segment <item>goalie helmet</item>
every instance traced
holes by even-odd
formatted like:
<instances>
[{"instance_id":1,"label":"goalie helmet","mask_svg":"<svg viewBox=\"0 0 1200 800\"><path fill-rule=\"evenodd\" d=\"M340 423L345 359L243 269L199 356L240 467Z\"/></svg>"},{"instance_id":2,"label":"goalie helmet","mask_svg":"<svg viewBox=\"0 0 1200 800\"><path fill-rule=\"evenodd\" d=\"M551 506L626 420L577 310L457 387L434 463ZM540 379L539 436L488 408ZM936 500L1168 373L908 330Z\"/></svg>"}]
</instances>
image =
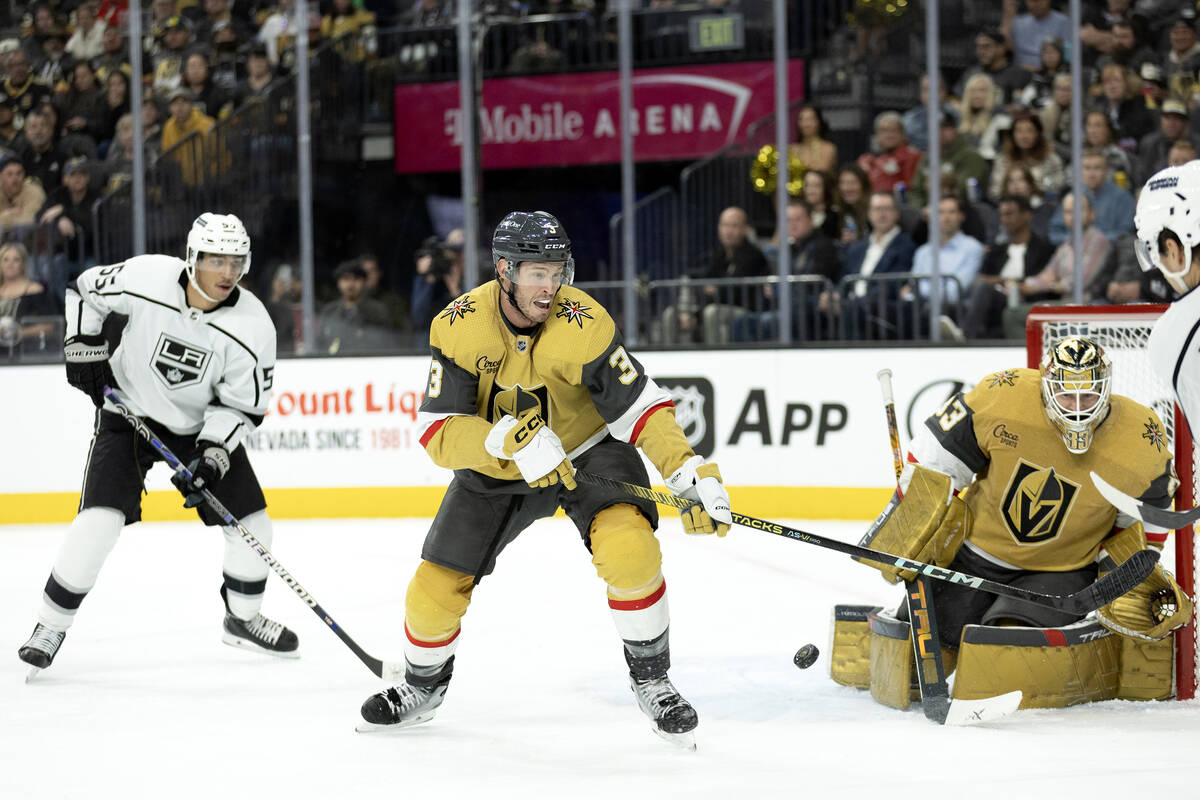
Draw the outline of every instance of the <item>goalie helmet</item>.
<instances>
[{"instance_id":1,"label":"goalie helmet","mask_svg":"<svg viewBox=\"0 0 1200 800\"><path fill-rule=\"evenodd\" d=\"M552 215L543 211L526 212L514 211L505 216L495 230L492 242L493 263L499 270L501 258L507 263L499 273L514 284L519 284L519 267L523 261L562 263L561 283L570 285L574 275L574 261L571 253L570 240L560 222Z\"/></svg>"},{"instance_id":2,"label":"goalie helmet","mask_svg":"<svg viewBox=\"0 0 1200 800\"><path fill-rule=\"evenodd\" d=\"M1134 219L1136 232L1135 250L1139 264L1144 271L1159 270L1173 288L1182 293L1189 290L1183 276L1190 270L1193 251L1200 242L1200 213L1196 210L1200 200L1200 162L1194 161L1183 165L1168 167L1158 172L1146 182L1137 202ZM1173 238L1180 244L1183 255L1182 270L1172 270L1163 262L1161 251L1167 238Z\"/></svg>"},{"instance_id":3,"label":"goalie helmet","mask_svg":"<svg viewBox=\"0 0 1200 800\"><path fill-rule=\"evenodd\" d=\"M1108 415L1111 389L1112 360L1095 341L1087 337L1071 336L1053 343L1041 363L1041 391L1045 410L1052 424L1059 430L1069 451L1078 454L1085 453L1091 445L1094 433Z\"/></svg>"},{"instance_id":4,"label":"goalie helmet","mask_svg":"<svg viewBox=\"0 0 1200 800\"><path fill-rule=\"evenodd\" d=\"M211 301L216 301L201 290L195 279L196 264L201 253L206 253L243 256L243 262L239 280L248 272L251 259L250 239L240 219L231 213L227 215L205 212L195 219L187 238L186 253L187 271L189 282L202 296Z\"/></svg>"}]
</instances>

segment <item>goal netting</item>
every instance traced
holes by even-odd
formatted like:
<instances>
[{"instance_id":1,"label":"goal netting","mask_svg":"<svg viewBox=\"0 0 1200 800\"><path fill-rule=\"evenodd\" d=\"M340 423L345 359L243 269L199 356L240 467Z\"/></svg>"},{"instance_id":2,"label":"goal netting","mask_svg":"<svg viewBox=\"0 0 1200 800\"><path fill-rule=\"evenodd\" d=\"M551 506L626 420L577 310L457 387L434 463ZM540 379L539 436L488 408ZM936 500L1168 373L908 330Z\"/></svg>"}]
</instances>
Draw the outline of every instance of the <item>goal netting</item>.
<instances>
[{"instance_id":1,"label":"goal netting","mask_svg":"<svg viewBox=\"0 0 1200 800\"><path fill-rule=\"evenodd\" d=\"M1160 304L1134 304L1125 306L1039 306L1032 309L1026 321L1027 364L1036 369L1050 342L1069 335L1085 335L1096 340L1106 349L1113 361L1113 393L1127 396L1153 409L1163 422L1174 454L1181 486L1176 496L1176 508L1191 508L1199 502L1194 467L1197 457L1188 428L1175 404L1172 387L1152 370L1146 347L1153 324L1167 307ZM1198 670L1196 639L1196 621L1194 617L1192 623L1176 632L1175 673L1176 698L1189 699L1195 695ZM1195 532L1189 526L1169 537L1162 560L1175 574L1181 586L1194 598L1195 552Z\"/></svg>"}]
</instances>

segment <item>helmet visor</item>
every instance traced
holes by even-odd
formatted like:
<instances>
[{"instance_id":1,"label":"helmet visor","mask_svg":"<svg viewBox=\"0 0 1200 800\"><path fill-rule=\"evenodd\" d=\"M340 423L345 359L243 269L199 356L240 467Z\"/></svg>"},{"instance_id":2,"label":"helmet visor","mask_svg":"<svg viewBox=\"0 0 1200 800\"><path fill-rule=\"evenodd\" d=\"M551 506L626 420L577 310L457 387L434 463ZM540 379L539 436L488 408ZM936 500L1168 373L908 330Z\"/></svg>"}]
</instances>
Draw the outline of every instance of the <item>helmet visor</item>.
<instances>
[{"instance_id":1,"label":"helmet visor","mask_svg":"<svg viewBox=\"0 0 1200 800\"><path fill-rule=\"evenodd\" d=\"M569 257L566 262L554 261L524 261L514 265L506 260L504 274L513 284L525 287L539 288L544 287L554 291L564 284L570 285L574 276L574 261Z\"/></svg>"}]
</instances>

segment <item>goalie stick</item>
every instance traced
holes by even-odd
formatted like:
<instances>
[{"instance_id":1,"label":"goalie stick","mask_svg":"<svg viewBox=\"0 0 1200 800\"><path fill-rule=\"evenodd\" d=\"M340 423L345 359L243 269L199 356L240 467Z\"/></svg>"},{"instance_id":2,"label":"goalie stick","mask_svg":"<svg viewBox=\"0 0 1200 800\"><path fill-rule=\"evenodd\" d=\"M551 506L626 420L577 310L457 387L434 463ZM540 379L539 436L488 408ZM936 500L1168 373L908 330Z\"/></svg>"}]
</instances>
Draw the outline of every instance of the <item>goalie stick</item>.
<instances>
[{"instance_id":1,"label":"goalie stick","mask_svg":"<svg viewBox=\"0 0 1200 800\"><path fill-rule=\"evenodd\" d=\"M813 533L731 511L732 520L736 524L860 558L897 567L951 583L998 595L1013 597L1034 604L1083 616L1113 601L1138 585L1151 573L1160 555L1154 550L1142 550L1097 581L1072 595L1051 595L1007 585L972 575L825 537ZM696 503L668 493L576 469L576 478L592 484L620 490L630 495L675 508L688 508Z\"/></svg>"},{"instance_id":2,"label":"goalie stick","mask_svg":"<svg viewBox=\"0 0 1200 800\"><path fill-rule=\"evenodd\" d=\"M1093 483L1104 498L1120 511L1145 523L1172 530L1177 530L1188 526L1200 519L1200 507L1179 511L1173 511L1148 504L1118 490L1094 472L1090 472Z\"/></svg>"},{"instance_id":3,"label":"goalie stick","mask_svg":"<svg viewBox=\"0 0 1200 800\"><path fill-rule=\"evenodd\" d=\"M202 488L201 493L209 507L220 517L225 525L236 530L246 544L284 581L372 672L377 677L390 681L403 680L405 672L405 663L385 662L366 653L333 619L317 602L315 598L284 568L263 544L235 517L229 512L210 490ZM173 471L190 479L191 472L154 433L145 423L121 402L120 398L112 388L105 387L104 394L123 418L130 423L137 433L155 449Z\"/></svg>"}]
</instances>

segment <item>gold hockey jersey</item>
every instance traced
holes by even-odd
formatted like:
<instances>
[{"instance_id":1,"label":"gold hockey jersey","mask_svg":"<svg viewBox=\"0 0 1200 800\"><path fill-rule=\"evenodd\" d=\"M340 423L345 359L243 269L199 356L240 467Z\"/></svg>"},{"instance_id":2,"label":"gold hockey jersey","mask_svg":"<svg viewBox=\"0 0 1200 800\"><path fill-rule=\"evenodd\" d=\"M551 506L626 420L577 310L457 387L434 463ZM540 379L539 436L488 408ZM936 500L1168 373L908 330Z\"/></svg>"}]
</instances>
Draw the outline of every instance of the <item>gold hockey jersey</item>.
<instances>
[{"instance_id":1,"label":"gold hockey jersey","mask_svg":"<svg viewBox=\"0 0 1200 800\"><path fill-rule=\"evenodd\" d=\"M674 418L674 406L669 394L647 376L641 364L625 349L615 323L603 307L583 291L565 285L558 290L549 320L529 330L515 329L502 314L500 285L495 279L452 301L432 322L430 336L432 363L419 417L420 441L436 464L451 469L469 469L495 479L521 481L521 474L512 460L498 459L486 452L483 443L492 425L506 414L515 415L536 407L558 437L569 457L580 454L609 435L640 447L665 477L675 471L693 454Z\"/></svg>"},{"instance_id":2,"label":"gold hockey jersey","mask_svg":"<svg viewBox=\"0 0 1200 800\"><path fill-rule=\"evenodd\" d=\"M1084 454L1071 454L1043 409L1039 372L1031 369L1010 369L988 375L971 392L957 394L925 422L926 430L914 440L913 458L924 465L951 474L961 486L974 474L975 478L962 497L974 515L974 524L965 541L977 550L1016 568L1040 571L1070 571L1094 562L1101 544L1114 527L1132 524L1131 518L1118 519L1118 512L1096 490L1088 474L1092 470L1126 493L1160 507L1168 506L1176 485L1172 457L1161 422L1154 411L1124 396L1112 395L1109 415L1097 429L1092 446Z\"/></svg>"}]
</instances>

